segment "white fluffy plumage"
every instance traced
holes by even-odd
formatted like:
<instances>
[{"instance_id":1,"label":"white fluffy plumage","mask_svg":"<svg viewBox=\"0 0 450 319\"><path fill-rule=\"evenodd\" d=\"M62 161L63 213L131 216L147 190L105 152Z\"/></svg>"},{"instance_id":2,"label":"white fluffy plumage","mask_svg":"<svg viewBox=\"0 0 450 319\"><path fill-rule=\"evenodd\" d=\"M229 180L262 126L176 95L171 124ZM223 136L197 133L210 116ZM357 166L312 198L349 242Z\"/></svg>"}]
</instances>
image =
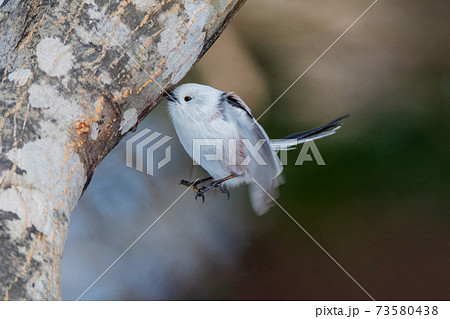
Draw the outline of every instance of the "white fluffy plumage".
<instances>
[{"instance_id":1,"label":"white fluffy plumage","mask_svg":"<svg viewBox=\"0 0 450 319\"><path fill-rule=\"evenodd\" d=\"M293 134L284 139L271 141L262 127L256 121L247 105L235 93L226 93L205 85L190 83L179 86L170 93L168 107L176 131L180 141L187 153L194 159L194 140L222 140L222 156L221 160L206 160L205 155L217 153L217 145L203 146L198 150L201 159L199 163L210 175L216 181L232 175L237 175L222 183L227 186L234 186L245 183L249 184L251 205L257 214L264 214L272 205L272 198L277 198L277 189L281 180L282 166L276 152L281 149L292 148L301 143L333 134L342 125L338 122L340 118L321 127L307 132ZM258 154L265 164L253 158L246 145L255 145L261 140L262 144L258 150ZM246 163L246 157L250 157L250 162ZM236 159L230 162L230 155Z\"/></svg>"}]
</instances>

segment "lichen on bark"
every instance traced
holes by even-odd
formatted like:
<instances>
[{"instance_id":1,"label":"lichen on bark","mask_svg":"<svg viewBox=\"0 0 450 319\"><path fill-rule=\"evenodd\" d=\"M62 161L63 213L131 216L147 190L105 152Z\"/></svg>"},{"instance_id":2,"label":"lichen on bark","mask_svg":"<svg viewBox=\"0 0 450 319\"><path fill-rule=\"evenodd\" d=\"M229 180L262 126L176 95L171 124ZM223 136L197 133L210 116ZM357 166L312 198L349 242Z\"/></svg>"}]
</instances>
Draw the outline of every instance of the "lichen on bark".
<instances>
[{"instance_id":1,"label":"lichen on bark","mask_svg":"<svg viewBox=\"0 0 450 319\"><path fill-rule=\"evenodd\" d=\"M6 300L33 299L37 300L60 299L59 268L71 212L88 183L96 167L121 138L151 111L166 90L170 90L203 55L244 2L240 0L141 1L137 0L103 1L4 0L0 2L0 187L0 295Z\"/></svg>"}]
</instances>

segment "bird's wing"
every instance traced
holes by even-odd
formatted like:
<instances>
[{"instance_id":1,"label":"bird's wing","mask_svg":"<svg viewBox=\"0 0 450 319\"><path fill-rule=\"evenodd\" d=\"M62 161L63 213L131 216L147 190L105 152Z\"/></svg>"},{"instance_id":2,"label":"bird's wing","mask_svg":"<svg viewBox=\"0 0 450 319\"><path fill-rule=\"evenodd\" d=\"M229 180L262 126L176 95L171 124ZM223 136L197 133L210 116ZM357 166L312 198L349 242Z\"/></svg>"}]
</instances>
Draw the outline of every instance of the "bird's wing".
<instances>
[{"instance_id":1,"label":"bird's wing","mask_svg":"<svg viewBox=\"0 0 450 319\"><path fill-rule=\"evenodd\" d=\"M224 106L225 118L235 122L242 139L246 139L253 145L257 144L259 140L264 140L264 143L258 151L258 153L264 161L266 165L261 165L251 156L251 160L248 166L249 177L254 179L250 185L250 197L251 203L256 213L261 215L269 209L272 201L271 197L275 198L277 195L277 188L279 184L279 176L283 169L279 159L272 148L269 138L263 128L256 121L249 108L239 96L232 92L224 94L225 108Z\"/></svg>"}]
</instances>

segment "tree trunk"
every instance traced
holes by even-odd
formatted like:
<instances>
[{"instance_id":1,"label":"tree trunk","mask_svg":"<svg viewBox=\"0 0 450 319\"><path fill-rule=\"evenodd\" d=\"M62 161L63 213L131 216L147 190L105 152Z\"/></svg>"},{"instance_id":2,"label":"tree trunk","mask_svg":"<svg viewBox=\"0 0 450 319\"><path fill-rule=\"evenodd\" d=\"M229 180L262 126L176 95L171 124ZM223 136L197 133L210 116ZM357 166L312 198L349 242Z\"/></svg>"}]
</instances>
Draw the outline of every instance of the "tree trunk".
<instances>
[{"instance_id":1,"label":"tree trunk","mask_svg":"<svg viewBox=\"0 0 450 319\"><path fill-rule=\"evenodd\" d=\"M0 122L0 295L6 300L49 300L60 299L60 265L71 211L87 186L97 165L130 129L149 113L162 97L165 90L170 90L206 52L245 0L168 0L164 1L148 0L87 0L83 1L53 0L0 0L0 110L2 114Z\"/></svg>"}]
</instances>

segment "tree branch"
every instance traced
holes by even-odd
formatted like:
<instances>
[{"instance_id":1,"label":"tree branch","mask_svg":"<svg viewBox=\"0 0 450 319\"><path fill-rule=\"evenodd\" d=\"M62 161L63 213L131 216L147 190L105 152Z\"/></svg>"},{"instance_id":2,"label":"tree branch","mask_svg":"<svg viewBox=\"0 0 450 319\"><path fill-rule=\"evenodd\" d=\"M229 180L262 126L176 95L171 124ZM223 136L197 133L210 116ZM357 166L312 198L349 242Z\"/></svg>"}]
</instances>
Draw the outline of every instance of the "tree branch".
<instances>
[{"instance_id":1,"label":"tree branch","mask_svg":"<svg viewBox=\"0 0 450 319\"><path fill-rule=\"evenodd\" d=\"M8 0L0 2L0 113L0 255L0 294L6 300L45 300L60 299L60 264L71 212L100 162L125 134L149 113L167 90L181 80L195 62L199 60L217 38L245 0L174 0L163 1L119 0L105 1Z\"/></svg>"}]
</instances>

